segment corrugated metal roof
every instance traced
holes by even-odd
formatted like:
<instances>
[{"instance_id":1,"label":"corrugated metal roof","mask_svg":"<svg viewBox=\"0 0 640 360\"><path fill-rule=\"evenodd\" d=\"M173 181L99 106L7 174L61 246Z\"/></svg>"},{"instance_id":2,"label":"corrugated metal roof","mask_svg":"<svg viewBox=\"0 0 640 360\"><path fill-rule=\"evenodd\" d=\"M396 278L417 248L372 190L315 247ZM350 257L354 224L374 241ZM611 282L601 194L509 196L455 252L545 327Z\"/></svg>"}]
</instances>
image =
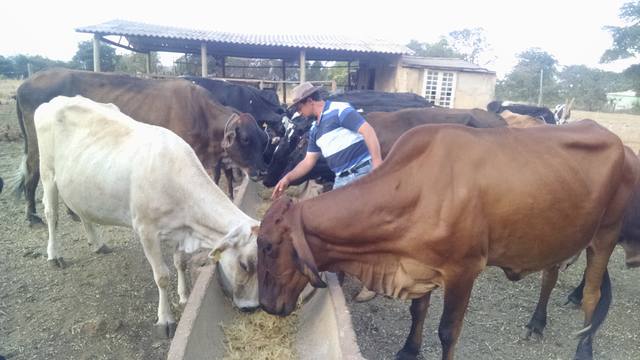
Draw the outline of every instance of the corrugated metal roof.
<instances>
[{"instance_id":1,"label":"corrugated metal roof","mask_svg":"<svg viewBox=\"0 0 640 360\"><path fill-rule=\"evenodd\" d=\"M281 35L233 33L190 29L148 24L123 20L113 20L101 24L77 28L77 32L91 33L105 35L113 35L162 38L181 40L190 40L195 41L265 46L299 48L361 52L395 54L413 54L414 52L405 46L378 39L359 39L336 35Z\"/></svg>"},{"instance_id":2,"label":"corrugated metal roof","mask_svg":"<svg viewBox=\"0 0 640 360\"><path fill-rule=\"evenodd\" d=\"M403 66L440 69L450 69L460 71L472 72L491 73L495 74L496 73L480 66L461 59L453 58L438 58L428 57L410 56L406 55L402 57L401 62Z\"/></svg>"}]
</instances>

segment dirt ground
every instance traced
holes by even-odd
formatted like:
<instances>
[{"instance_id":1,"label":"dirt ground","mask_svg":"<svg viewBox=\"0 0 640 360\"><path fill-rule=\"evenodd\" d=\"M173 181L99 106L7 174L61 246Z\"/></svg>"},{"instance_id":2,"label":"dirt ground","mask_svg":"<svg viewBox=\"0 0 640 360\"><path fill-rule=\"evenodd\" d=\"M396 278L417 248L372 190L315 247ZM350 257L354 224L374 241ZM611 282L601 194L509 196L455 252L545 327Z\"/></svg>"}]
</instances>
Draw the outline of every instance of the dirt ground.
<instances>
[{"instance_id":1,"label":"dirt ground","mask_svg":"<svg viewBox=\"0 0 640 360\"><path fill-rule=\"evenodd\" d=\"M24 201L15 202L5 189L0 196L0 354L9 359L160 359L166 357L169 341L154 341L151 336L151 327L156 318L157 293L150 268L137 241L129 229L103 228L105 239L115 252L107 255L96 255L91 252L80 224L74 222L61 210L59 233L68 267L62 270L48 267L46 260L47 228L29 229L24 218ZM524 341L519 338L537 300L540 275L532 275L516 283L509 282L499 270L489 268L476 283L457 350L457 359L571 359L577 343L572 334L582 327L582 311L563 305L566 295L579 280L584 265L582 261L561 275L550 304L547 330L543 342ZM622 252L617 249L609 267L614 287L614 299L610 313L595 341L595 356L599 359L640 359L640 272L624 269ZM353 281L348 281L345 290L362 354L369 359L391 359L403 343L410 327L409 302L379 297L368 303L358 304L349 301L358 289ZM15 122L14 103L0 104L0 176L7 181L18 167L23 148ZM437 326L442 309L441 292L435 291L427 320L422 351L424 358L437 358L440 353ZM610 127L636 150L640 147L640 118L620 117L611 121L597 114L586 114ZM38 213L43 214L40 185L38 195ZM178 301L172 289L173 302Z\"/></svg>"}]
</instances>

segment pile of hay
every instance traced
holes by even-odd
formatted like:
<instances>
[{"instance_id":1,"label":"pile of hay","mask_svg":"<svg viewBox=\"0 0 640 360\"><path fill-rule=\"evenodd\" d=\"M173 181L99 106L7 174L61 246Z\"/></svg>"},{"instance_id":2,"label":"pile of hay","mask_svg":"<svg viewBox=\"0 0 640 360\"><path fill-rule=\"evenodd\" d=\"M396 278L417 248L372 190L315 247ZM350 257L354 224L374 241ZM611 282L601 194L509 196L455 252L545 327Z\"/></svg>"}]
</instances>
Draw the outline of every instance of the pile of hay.
<instances>
[{"instance_id":1,"label":"pile of hay","mask_svg":"<svg viewBox=\"0 0 640 360\"><path fill-rule=\"evenodd\" d=\"M284 318L270 315L262 311L250 314L238 313L232 324L223 327L225 338L226 353L223 359L232 360L239 360L250 359L254 360L289 359L296 359L293 343L296 331L297 317L296 312Z\"/></svg>"}]
</instances>

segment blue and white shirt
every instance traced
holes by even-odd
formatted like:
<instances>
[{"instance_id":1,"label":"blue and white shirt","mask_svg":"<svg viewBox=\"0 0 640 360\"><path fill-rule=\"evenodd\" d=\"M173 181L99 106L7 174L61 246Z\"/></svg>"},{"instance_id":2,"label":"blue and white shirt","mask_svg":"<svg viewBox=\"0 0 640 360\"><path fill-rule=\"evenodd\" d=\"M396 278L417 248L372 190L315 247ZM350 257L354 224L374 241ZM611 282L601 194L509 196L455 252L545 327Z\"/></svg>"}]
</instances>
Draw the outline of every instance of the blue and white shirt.
<instances>
[{"instance_id":1,"label":"blue and white shirt","mask_svg":"<svg viewBox=\"0 0 640 360\"><path fill-rule=\"evenodd\" d=\"M334 173L338 174L364 161L372 159L362 135L358 133L358 129L365 123L365 119L349 104L344 102L336 102L326 101L320 120L315 122L312 126L309 133L309 141L307 152L315 153L320 152L326 159L329 166Z\"/></svg>"}]
</instances>

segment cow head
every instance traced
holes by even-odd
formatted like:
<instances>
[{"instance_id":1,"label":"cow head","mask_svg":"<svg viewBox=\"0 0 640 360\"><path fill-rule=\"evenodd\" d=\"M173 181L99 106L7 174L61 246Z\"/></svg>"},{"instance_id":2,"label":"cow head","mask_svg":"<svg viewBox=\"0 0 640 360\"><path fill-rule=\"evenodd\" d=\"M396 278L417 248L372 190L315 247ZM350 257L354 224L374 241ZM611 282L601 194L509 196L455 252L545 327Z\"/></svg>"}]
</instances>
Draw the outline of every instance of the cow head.
<instances>
[{"instance_id":1,"label":"cow head","mask_svg":"<svg viewBox=\"0 0 640 360\"><path fill-rule=\"evenodd\" d=\"M233 228L230 233L225 236L223 247L218 249L220 252L218 261L216 263L216 271L218 279L223 291L233 302L236 307L243 311L251 311L256 310L259 305L258 298L258 288L256 272L257 270L257 245L256 241L258 229L257 225L253 227L246 223Z\"/></svg>"},{"instance_id":2,"label":"cow head","mask_svg":"<svg viewBox=\"0 0 640 360\"><path fill-rule=\"evenodd\" d=\"M265 311L271 314L285 316L291 313L296 307L298 297L308 282L315 287L326 287L326 284L320 278L315 261L305 237L302 225L301 207L294 205L291 199L284 196L274 202L265 215L258 236L258 276L260 304Z\"/></svg>"},{"instance_id":3,"label":"cow head","mask_svg":"<svg viewBox=\"0 0 640 360\"><path fill-rule=\"evenodd\" d=\"M268 143L268 136L258 125L253 117L249 113L232 114L225 126L224 135L222 146L232 160L241 167L247 169L249 174L254 177L260 173L266 170L266 166L263 155Z\"/></svg>"}]
</instances>

